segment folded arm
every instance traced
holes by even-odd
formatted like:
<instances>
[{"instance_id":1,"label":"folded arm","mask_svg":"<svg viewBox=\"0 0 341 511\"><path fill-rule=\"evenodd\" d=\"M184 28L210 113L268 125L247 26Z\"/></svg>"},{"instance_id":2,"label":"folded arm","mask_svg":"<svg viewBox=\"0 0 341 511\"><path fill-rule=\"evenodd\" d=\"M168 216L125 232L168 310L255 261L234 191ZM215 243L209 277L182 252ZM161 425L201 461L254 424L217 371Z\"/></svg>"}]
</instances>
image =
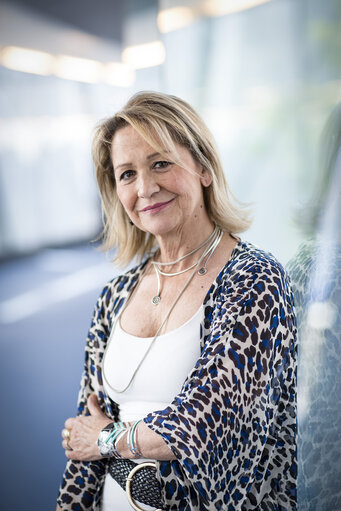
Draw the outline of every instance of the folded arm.
<instances>
[{"instance_id":1,"label":"folded arm","mask_svg":"<svg viewBox=\"0 0 341 511\"><path fill-rule=\"evenodd\" d=\"M68 441L64 439L62 443L67 458L80 461L94 461L102 458L97 445L97 439L99 434L102 429L112 422L102 411L98 403L96 395L92 394L88 399L87 404L90 415L86 416L80 416L67 419L65 423L65 429L71 433ZM137 439L139 449L145 458L159 460L173 460L175 457L171 450L167 445L162 436L153 431L142 422L138 424ZM123 458L134 458L129 449L125 434L117 443L118 451ZM63 430L63 436L65 436L65 430Z\"/></svg>"}]
</instances>

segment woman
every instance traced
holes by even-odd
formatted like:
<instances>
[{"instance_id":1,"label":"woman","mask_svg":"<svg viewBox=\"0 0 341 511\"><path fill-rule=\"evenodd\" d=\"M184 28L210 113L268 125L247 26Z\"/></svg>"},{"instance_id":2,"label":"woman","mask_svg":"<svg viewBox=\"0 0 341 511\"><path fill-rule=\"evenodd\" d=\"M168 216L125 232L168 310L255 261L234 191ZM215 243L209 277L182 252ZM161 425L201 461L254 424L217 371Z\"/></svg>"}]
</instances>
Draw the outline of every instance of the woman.
<instances>
[{"instance_id":1,"label":"woman","mask_svg":"<svg viewBox=\"0 0 341 511\"><path fill-rule=\"evenodd\" d=\"M160 503L155 504L164 510L294 510L296 495L296 449L295 322L290 287L285 272L274 257L234 236L250 225L246 215L231 202L220 161L211 136L203 122L188 104L173 96L150 92L136 94L124 109L99 127L94 141L94 156L105 221L104 236L106 249L117 246L117 260L123 264L138 255L143 263L106 285L97 303L86 346L86 358L79 399L78 417L67 420L62 435L68 461L56 509L119 511L131 509L126 493L116 481L126 484L126 474L121 481L118 467L137 457L156 461L157 470L150 483L135 482L135 496L156 482Z\"/></svg>"}]
</instances>

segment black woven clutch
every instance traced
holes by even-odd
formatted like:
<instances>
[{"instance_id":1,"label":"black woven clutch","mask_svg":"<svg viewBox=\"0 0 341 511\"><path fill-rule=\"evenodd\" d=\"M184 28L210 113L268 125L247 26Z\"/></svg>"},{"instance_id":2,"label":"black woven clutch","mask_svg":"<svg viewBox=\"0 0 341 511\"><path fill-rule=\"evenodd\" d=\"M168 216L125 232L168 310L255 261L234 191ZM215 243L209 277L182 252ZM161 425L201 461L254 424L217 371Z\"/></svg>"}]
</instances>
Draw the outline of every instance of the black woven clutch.
<instances>
[{"instance_id":1,"label":"black woven clutch","mask_svg":"<svg viewBox=\"0 0 341 511\"><path fill-rule=\"evenodd\" d=\"M161 496L161 492L160 485L155 476L155 469L151 467L142 467L133 477L131 483L131 494L133 499L147 505L157 508L162 508L163 504ZM109 464L109 473L118 484L125 490L127 479L130 473L138 464L131 460L127 459L112 459Z\"/></svg>"}]
</instances>

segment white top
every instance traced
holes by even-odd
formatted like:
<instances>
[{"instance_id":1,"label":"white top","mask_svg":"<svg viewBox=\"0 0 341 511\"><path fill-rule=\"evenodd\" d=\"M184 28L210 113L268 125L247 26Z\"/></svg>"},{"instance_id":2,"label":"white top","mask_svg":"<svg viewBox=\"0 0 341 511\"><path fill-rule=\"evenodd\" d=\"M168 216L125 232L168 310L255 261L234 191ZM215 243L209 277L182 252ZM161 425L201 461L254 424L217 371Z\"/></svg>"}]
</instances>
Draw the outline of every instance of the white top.
<instances>
[{"instance_id":1,"label":"white top","mask_svg":"<svg viewBox=\"0 0 341 511\"><path fill-rule=\"evenodd\" d=\"M103 382L105 391L120 408L120 421L133 421L144 418L148 413L166 408L173 399L179 392L187 376L194 366L200 355L200 324L202 313L202 306L185 324L178 328L157 337L145 359L128 388L122 393L115 391L124 389L128 384L135 370L153 341L153 338L144 338L131 335L123 330L118 319L110 335L103 361ZM119 486L108 473L104 485L102 503L102 511L131 511L130 505L123 490Z\"/></svg>"}]
</instances>

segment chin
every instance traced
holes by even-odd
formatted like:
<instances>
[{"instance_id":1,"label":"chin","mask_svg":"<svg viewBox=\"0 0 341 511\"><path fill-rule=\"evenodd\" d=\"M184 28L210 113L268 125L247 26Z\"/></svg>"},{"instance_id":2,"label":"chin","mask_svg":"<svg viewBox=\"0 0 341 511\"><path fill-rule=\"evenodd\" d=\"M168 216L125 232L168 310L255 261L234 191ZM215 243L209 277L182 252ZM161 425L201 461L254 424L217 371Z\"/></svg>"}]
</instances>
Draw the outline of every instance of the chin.
<instances>
[{"instance_id":1,"label":"chin","mask_svg":"<svg viewBox=\"0 0 341 511\"><path fill-rule=\"evenodd\" d=\"M167 221L159 222L157 221L148 223L148 225L144 225L140 227L143 231L151 234L155 236L164 236L178 230L182 226L173 222L169 222L169 220L165 220Z\"/></svg>"}]
</instances>

